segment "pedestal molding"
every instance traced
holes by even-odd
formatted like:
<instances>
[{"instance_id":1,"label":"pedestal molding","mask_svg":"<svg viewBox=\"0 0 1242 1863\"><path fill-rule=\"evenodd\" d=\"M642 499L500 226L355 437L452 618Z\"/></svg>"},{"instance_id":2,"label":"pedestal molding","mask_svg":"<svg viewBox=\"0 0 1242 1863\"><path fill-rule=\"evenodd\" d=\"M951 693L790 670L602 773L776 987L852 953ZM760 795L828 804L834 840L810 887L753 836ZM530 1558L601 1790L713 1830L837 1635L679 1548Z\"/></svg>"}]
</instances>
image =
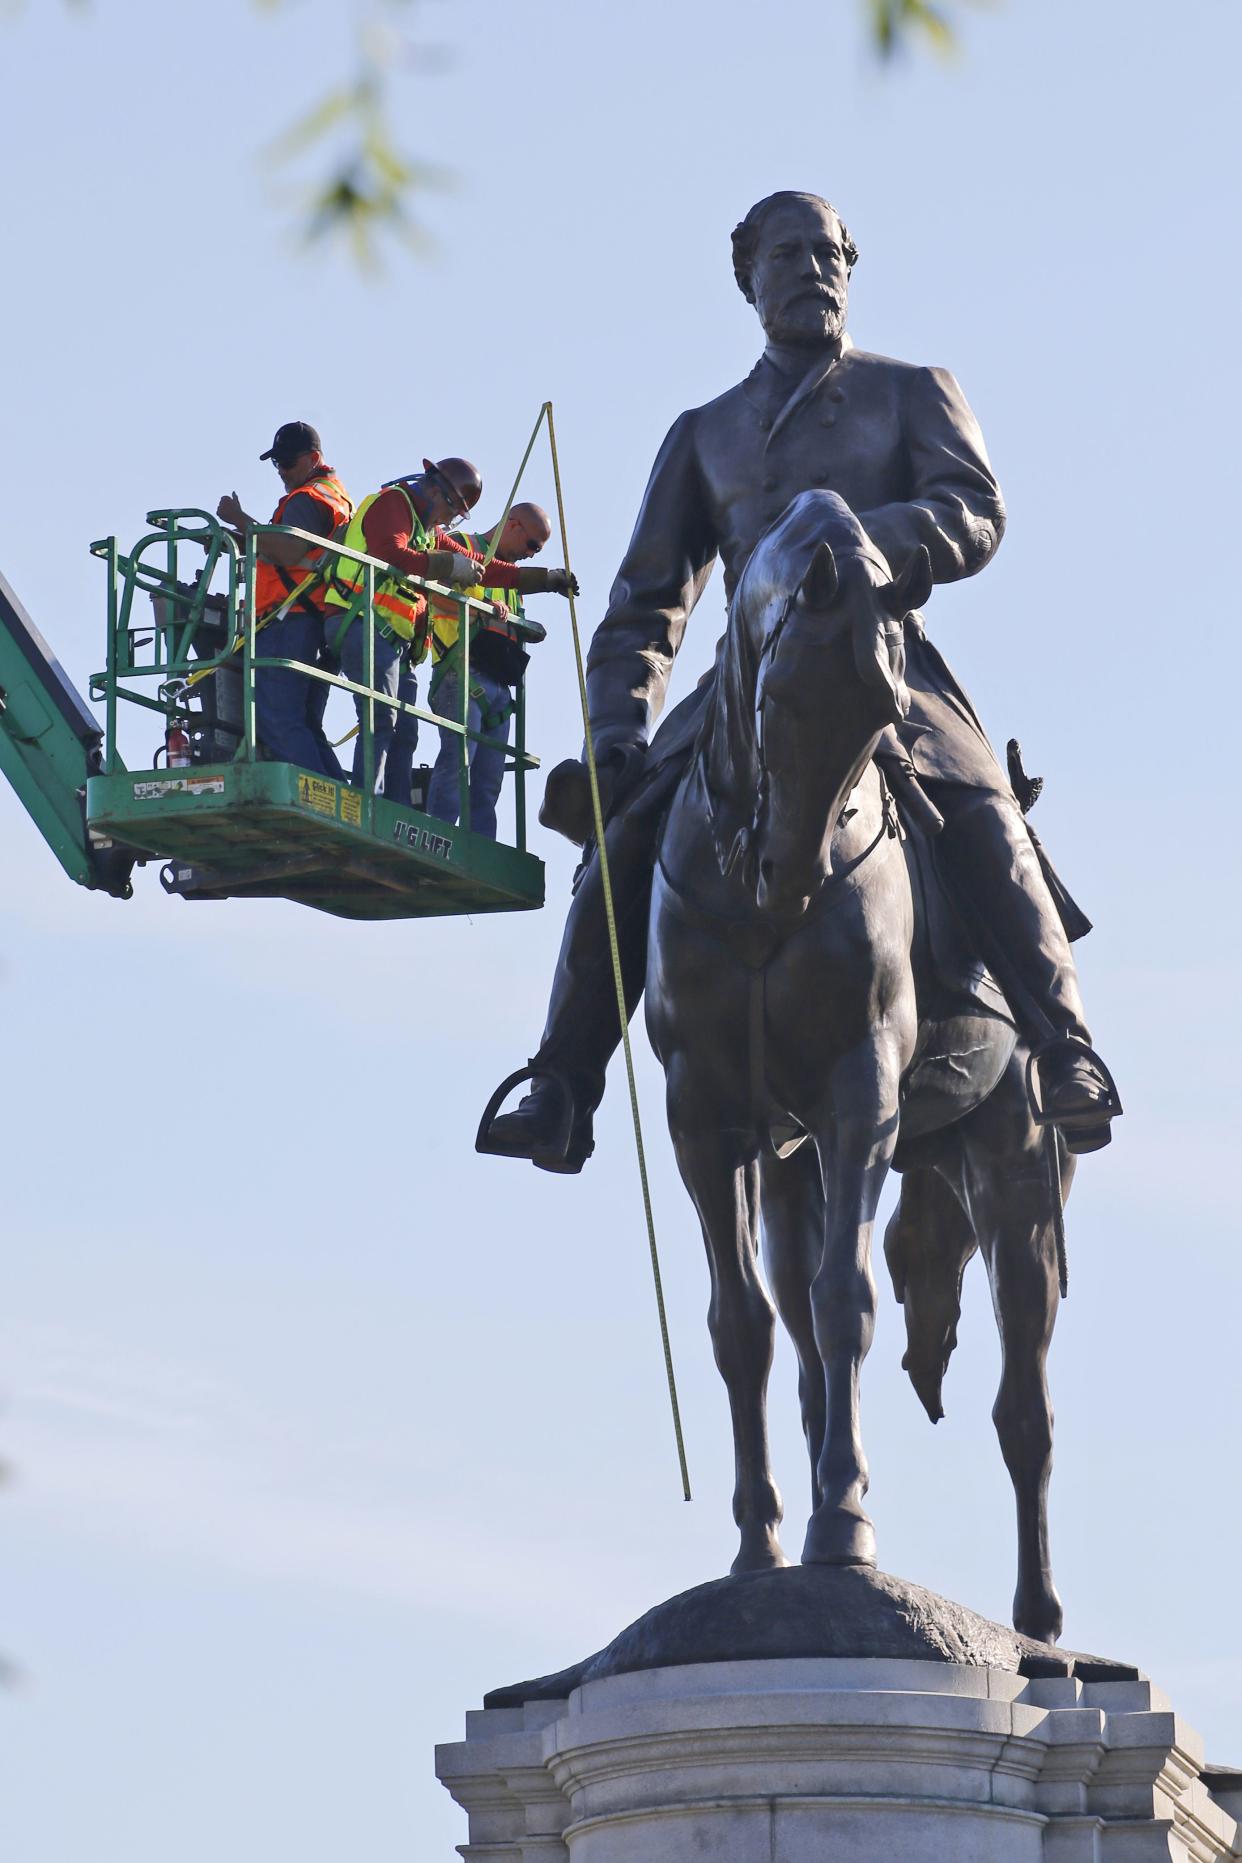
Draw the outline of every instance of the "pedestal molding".
<instances>
[{"instance_id":1,"label":"pedestal molding","mask_svg":"<svg viewBox=\"0 0 1242 1863\"><path fill-rule=\"evenodd\" d=\"M802 1863L837 1843L853 1858L891 1863L898 1842L925 1863L1242 1863L1242 1836L1231 1812L1237 1775L1218 1772L1229 1807L1214 1796L1205 1778L1201 1739L1145 1679L1024 1678L1012 1672L904 1659L800 1659L695 1664L595 1680L574 1689L566 1699L470 1713L466 1740L437 1749L437 1773L471 1818L467 1863L661 1863L678 1854L710 1854L716 1863Z\"/></svg>"}]
</instances>

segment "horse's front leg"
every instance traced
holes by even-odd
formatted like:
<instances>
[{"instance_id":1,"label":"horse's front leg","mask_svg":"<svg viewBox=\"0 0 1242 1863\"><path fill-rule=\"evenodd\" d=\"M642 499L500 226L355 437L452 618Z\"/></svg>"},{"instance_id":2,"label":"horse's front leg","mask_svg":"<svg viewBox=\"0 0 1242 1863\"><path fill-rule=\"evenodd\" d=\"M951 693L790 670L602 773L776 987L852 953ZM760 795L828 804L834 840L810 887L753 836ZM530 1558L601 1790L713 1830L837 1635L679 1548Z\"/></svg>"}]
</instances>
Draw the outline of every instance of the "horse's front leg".
<instances>
[{"instance_id":1,"label":"horse's front leg","mask_svg":"<svg viewBox=\"0 0 1242 1863\"><path fill-rule=\"evenodd\" d=\"M898 1042L891 1033L879 1031L838 1063L831 1075L827 1110L817 1133L827 1196L826 1233L822 1259L810 1292L815 1333L825 1377L826 1427L818 1468L819 1502L810 1518L802 1558L807 1563L876 1564L875 1533L862 1503L869 1484L860 1426L860 1373L874 1333L876 1293L870 1262L875 1214L896 1141L901 1060Z\"/></svg>"},{"instance_id":2,"label":"horse's front leg","mask_svg":"<svg viewBox=\"0 0 1242 1863\"><path fill-rule=\"evenodd\" d=\"M767 1432L766 1389L773 1355L775 1314L758 1266L758 1166L745 1158L741 1133L724 1125L725 1110L716 1104L707 1082L693 1082L676 1062L667 1075L669 1121L679 1168L700 1218L711 1277L709 1324L715 1357L728 1391L735 1449L734 1517L741 1535L734 1573L788 1564L778 1540L783 1503L772 1475Z\"/></svg>"},{"instance_id":3,"label":"horse's front leg","mask_svg":"<svg viewBox=\"0 0 1242 1863\"><path fill-rule=\"evenodd\" d=\"M798 1366L798 1395L810 1466L812 1510L819 1505L818 1468L825 1435L825 1375L816 1339L810 1292L822 1259L825 1230L825 1204L819 1158L813 1143L806 1141L790 1158L763 1157L760 1166L762 1230L768 1280L780 1317L794 1345Z\"/></svg>"}]
</instances>

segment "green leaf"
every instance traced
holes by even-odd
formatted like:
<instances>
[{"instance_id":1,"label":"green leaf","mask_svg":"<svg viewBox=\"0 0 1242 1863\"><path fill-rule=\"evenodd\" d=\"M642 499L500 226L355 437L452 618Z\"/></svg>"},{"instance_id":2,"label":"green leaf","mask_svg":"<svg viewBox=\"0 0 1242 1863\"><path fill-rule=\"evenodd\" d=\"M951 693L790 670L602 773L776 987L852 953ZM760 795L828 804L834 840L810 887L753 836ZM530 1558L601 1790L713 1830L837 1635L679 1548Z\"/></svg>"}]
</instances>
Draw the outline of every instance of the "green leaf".
<instances>
[{"instance_id":1,"label":"green leaf","mask_svg":"<svg viewBox=\"0 0 1242 1863\"><path fill-rule=\"evenodd\" d=\"M907 47L914 38L921 37L939 54L948 55L957 49L957 34L944 9L930 0L865 0L873 45L881 57L886 60Z\"/></svg>"},{"instance_id":2,"label":"green leaf","mask_svg":"<svg viewBox=\"0 0 1242 1863\"><path fill-rule=\"evenodd\" d=\"M356 83L331 92L271 144L266 149L266 159L277 164L290 160L321 139L332 129L358 111L362 95L362 85Z\"/></svg>"}]
</instances>

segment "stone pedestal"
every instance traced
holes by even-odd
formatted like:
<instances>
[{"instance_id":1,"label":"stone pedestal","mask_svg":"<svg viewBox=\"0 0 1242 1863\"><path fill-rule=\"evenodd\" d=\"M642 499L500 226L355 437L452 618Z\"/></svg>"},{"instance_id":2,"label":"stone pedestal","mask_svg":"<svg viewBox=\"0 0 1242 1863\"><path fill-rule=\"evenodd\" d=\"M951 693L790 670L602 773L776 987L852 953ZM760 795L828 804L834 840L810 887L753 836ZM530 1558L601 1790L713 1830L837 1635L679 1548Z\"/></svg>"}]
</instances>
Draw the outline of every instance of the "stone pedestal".
<instances>
[{"instance_id":1,"label":"stone pedestal","mask_svg":"<svg viewBox=\"0 0 1242 1863\"><path fill-rule=\"evenodd\" d=\"M585 1679L559 1697L533 1698L468 1714L466 1739L437 1749L437 1775L469 1815L468 1863L845 1863L1216 1863L1242 1858L1242 1779L1219 1769L1205 1772L1202 1743L1153 1684L1139 1679L1093 1679L1089 1662L1059 1676L957 1661L813 1656L683 1663Z\"/></svg>"}]
</instances>

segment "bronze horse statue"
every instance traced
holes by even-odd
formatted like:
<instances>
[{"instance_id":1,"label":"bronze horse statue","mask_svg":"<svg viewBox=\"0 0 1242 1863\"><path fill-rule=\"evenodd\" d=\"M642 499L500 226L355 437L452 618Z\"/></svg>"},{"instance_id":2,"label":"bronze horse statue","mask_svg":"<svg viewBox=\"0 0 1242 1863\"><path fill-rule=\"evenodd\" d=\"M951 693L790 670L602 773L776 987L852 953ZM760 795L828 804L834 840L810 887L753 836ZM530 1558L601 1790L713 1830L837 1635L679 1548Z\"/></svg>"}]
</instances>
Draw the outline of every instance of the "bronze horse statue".
<instances>
[{"instance_id":1,"label":"bronze horse statue","mask_svg":"<svg viewBox=\"0 0 1242 1863\"><path fill-rule=\"evenodd\" d=\"M900 583L842 499L818 489L799 494L756 547L734 594L712 705L666 819L652 899L646 1009L649 1036L666 1072L668 1120L680 1170L700 1217L711 1273L710 1333L732 1410L739 1572L787 1563L777 1534L784 1509L769 1464L765 1394L778 1311L795 1345L813 1503L801 1558L808 1563L875 1564L875 1533L864 1507L869 1475L860 1432L860 1373L875 1327L872 1231L882 1187L894 1162L904 1178L884 1249L907 1326L906 1368L933 1422L956 1327L963 1270L977 1247L987 1264L1004 1357L994 1417L1019 1517L1014 1626L1045 1642L1059 1637L1063 1614L1050 1569L1046 1505L1053 1423L1044 1367L1058 1304L1060 1207L1074 1163L1031 1115L1025 1050L1003 1003L944 981L930 946L932 864L906 829L873 756L904 710L903 622L930 592L930 569L917 559ZM760 1234L771 1296L759 1271Z\"/></svg>"}]
</instances>

